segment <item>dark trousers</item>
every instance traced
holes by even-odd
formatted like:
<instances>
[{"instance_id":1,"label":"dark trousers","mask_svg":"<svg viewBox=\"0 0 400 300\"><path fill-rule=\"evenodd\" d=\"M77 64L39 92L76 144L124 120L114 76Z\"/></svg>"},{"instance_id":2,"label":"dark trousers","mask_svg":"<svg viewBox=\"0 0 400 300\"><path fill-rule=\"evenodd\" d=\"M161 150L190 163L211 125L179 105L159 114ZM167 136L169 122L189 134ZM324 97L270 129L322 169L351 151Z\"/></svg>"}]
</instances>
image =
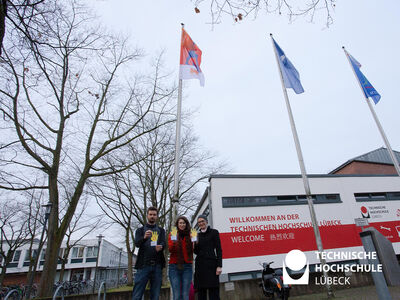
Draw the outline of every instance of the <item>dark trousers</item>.
<instances>
[{"instance_id":1,"label":"dark trousers","mask_svg":"<svg viewBox=\"0 0 400 300\"><path fill-rule=\"evenodd\" d=\"M214 287L216 288L202 288L198 289L198 300L207 300L207 290L208 292L209 300L220 300L219 291L219 287Z\"/></svg>"},{"instance_id":2,"label":"dark trousers","mask_svg":"<svg viewBox=\"0 0 400 300\"><path fill-rule=\"evenodd\" d=\"M145 266L142 268L137 270L134 281L134 286L132 296L132 300L141 300L148 282L150 279L150 300L158 300L159 298L162 281L162 270L161 265L157 264L152 266Z\"/></svg>"}]
</instances>

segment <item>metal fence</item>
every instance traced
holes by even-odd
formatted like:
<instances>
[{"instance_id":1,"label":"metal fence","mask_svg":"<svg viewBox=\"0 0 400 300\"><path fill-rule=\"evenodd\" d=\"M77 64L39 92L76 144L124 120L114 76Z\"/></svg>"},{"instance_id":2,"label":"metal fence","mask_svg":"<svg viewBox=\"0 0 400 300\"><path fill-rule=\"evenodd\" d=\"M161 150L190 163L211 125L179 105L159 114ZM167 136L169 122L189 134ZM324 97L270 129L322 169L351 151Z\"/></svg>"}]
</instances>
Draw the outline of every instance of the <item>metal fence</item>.
<instances>
[{"instance_id":1,"label":"metal fence","mask_svg":"<svg viewBox=\"0 0 400 300\"><path fill-rule=\"evenodd\" d=\"M59 282L54 285L54 291L60 286L62 285L64 291L64 295L89 294L93 293L93 290L98 292L101 283L104 281L108 291L108 289L115 288L119 286L125 285L127 282L126 278L122 278L118 279L98 280L95 282L91 280L73 281L69 281Z\"/></svg>"}]
</instances>

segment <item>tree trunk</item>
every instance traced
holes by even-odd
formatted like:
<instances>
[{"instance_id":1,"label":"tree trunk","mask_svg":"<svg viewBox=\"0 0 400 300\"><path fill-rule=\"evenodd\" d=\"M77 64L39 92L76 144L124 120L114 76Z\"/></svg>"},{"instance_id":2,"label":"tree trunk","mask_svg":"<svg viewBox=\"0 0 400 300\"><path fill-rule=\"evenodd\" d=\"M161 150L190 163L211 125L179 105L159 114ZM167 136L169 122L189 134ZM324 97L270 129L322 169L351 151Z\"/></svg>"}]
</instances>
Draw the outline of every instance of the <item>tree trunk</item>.
<instances>
[{"instance_id":1,"label":"tree trunk","mask_svg":"<svg viewBox=\"0 0 400 300\"><path fill-rule=\"evenodd\" d=\"M65 264L66 264L64 259L62 259L62 265L60 270L59 279L58 281L61 282L65 281L63 280L65 271Z\"/></svg>"},{"instance_id":2,"label":"tree trunk","mask_svg":"<svg viewBox=\"0 0 400 300\"><path fill-rule=\"evenodd\" d=\"M131 250L131 248L129 238L129 228L126 228L126 241L125 239L127 251L128 257L127 276L127 285L129 286L133 286L133 266L132 262L133 254L133 250Z\"/></svg>"},{"instance_id":3,"label":"tree trunk","mask_svg":"<svg viewBox=\"0 0 400 300\"><path fill-rule=\"evenodd\" d=\"M7 264L5 264L1 267L0 280L0 287L4 286L3 285L3 283L7 267Z\"/></svg>"},{"instance_id":4,"label":"tree trunk","mask_svg":"<svg viewBox=\"0 0 400 300\"><path fill-rule=\"evenodd\" d=\"M2 47L3 41L5 34L5 24L7 12L7 0L0 0L0 56L2 53Z\"/></svg>"},{"instance_id":5,"label":"tree trunk","mask_svg":"<svg viewBox=\"0 0 400 300\"><path fill-rule=\"evenodd\" d=\"M57 267L58 254L65 232L61 232L58 226L59 220L59 213L58 202L59 204L57 178L53 174L49 174L49 200L52 204L50 215L48 219L47 244L45 256L45 261L39 286L39 297L51 296L53 289L53 285L55 278Z\"/></svg>"},{"instance_id":6,"label":"tree trunk","mask_svg":"<svg viewBox=\"0 0 400 300\"><path fill-rule=\"evenodd\" d=\"M34 264L35 258L34 260L32 256L33 250L33 242L34 238L32 238L30 242L30 245L28 250L29 252L29 259L30 263L28 269L27 277L27 281L25 282L29 283L30 275L31 277L32 269Z\"/></svg>"},{"instance_id":7,"label":"tree trunk","mask_svg":"<svg viewBox=\"0 0 400 300\"><path fill-rule=\"evenodd\" d=\"M47 245L45 261L39 287L39 297L48 297L52 295L53 287L53 282L54 284L57 269L58 255L59 249L75 211L78 203L83 191L84 186L88 177L89 170L90 166L86 166L80 177L79 181L71 198L70 204L64 216L60 226L58 226L58 191L57 180L53 180L55 176L49 176L49 198L53 206L50 214L48 228L48 245Z\"/></svg>"},{"instance_id":8,"label":"tree trunk","mask_svg":"<svg viewBox=\"0 0 400 300\"><path fill-rule=\"evenodd\" d=\"M14 251L10 251L9 249L3 263L3 264L1 268L0 281L0 287L4 286L3 285L4 277L5 277L8 264L10 263L14 254Z\"/></svg>"},{"instance_id":9,"label":"tree trunk","mask_svg":"<svg viewBox=\"0 0 400 300\"><path fill-rule=\"evenodd\" d=\"M56 236L48 237L48 243L45 256L45 263L43 269L39 287L39 291L40 293L39 297L51 296L53 289L54 280L56 275L58 258L58 251L61 245L62 239Z\"/></svg>"},{"instance_id":10,"label":"tree trunk","mask_svg":"<svg viewBox=\"0 0 400 300\"><path fill-rule=\"evenodd\" d=\"M62 264L60 272L59 281L61 282L65 281L63 280L65 271L65 266L68 261L69 251L70 253L70 248L65 248L65 250L63 254L62 260Z\"/></svg>"}]
</instances>

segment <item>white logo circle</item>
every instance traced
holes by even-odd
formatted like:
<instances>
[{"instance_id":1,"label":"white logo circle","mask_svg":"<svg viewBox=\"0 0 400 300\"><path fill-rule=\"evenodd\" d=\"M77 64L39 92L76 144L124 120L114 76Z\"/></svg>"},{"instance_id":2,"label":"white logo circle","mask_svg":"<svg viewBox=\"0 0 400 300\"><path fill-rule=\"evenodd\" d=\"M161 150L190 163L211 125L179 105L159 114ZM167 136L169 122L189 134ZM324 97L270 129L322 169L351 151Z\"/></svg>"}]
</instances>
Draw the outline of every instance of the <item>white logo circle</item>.
<instances>
[{"instance_id":1,"label":"white logo circle","mask_svg":"<svg viewBox=\"0 0 400 300\"><path fill-rule=\"evenodd\" d=\"M294 271L298 271L302 269L306 264L307 261L306 256L301 250L296 250L298 249L290 251L286 256L285 261L287 267Z\"/></svg>"}]
</instances>

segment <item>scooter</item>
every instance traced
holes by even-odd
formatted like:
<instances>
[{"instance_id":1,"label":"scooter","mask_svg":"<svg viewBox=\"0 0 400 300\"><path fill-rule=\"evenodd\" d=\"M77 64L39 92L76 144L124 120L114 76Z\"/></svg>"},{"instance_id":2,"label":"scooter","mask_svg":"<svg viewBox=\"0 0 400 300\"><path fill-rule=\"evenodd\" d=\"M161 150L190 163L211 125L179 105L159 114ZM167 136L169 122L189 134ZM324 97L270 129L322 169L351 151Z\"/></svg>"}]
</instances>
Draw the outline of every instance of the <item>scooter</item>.
<instances>
[{"instance_id":1,"label":"scooter","mask_svg":"<svg viewBox=\"0 0 400 300\"><path fill-rule=\"evenodd\" d=\"M286 300L289 298L290 290L291 286L283 284L282 271L280 270L275 270L271 267L272 261L268 263L263 263L262 278L261 276L262 281L260 285L262 287L264 295L269 299L273 300L277 299ZM275 298L275 294L276 296L278 298Z\"/></svg>"}]
</instances>

